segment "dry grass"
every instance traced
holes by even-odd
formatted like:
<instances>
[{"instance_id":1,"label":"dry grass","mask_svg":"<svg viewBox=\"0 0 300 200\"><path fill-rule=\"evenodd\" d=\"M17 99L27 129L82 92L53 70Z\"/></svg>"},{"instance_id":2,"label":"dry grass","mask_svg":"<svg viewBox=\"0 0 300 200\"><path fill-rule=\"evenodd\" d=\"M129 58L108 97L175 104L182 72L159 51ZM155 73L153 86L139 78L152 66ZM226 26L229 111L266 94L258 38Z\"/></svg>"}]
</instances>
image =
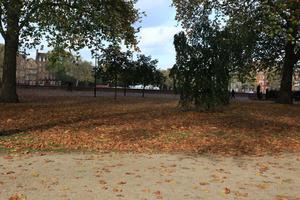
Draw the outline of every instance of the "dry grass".
<instances>
[{"instance_id":1,"label":"dry grass","mask_svg":"<svg viewBox=\"0 0 300 200\"><path fill-rule=\"evenodd\" d=\"M57 150L62 149L88 151L120 151L143 152L178 152L201 153L212 153L226 155L256 155L279 152L300 152L300 105L291 106L281 105L265 102L246 102L234 103L222 111L210 113L182 112L176 108L178 103L174 100L158 99L124 98L114 101L110 98L67 97L28 98L26 103L10 105L0 104L0 148L20 150L32 149L37 150Z\"/></svg>"}]
</instances>

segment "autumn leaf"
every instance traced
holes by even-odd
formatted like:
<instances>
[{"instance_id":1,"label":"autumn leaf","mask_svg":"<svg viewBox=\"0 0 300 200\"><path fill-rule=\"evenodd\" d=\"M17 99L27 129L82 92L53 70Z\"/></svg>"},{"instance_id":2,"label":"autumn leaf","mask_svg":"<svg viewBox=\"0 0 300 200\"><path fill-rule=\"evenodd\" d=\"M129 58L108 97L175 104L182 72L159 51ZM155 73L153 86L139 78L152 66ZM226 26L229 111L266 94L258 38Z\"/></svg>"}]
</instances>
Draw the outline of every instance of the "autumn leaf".
<instances>
[{"instance_id":1,"label":"autumn leaf","mask_svg":"<svg viewBox=\"0 0 300 200\"><path fill-rule=\"evenodd\" d=\"M39 177L41 175L37 172L36 171L32 172L31 176L32 175L34 177Z\"/></svg>"},{"instance_id":2,"label":"autumn leaf","mask_svg":"<svg viewBox=\"0 0 300 200\"><path fill-rule=\"evenodd\" d=\"M14 137L0 137L0 147L8 150L27 151L31 149L44 151L71 150L109 152L113 151L145 153L157 152L166 153L178 152L191 153L206 153L230 156L276 154L282 152L300 152L300 126L297 125L300 120L300 106L292 107L270 103L246 102L233 103L221 112L208 113L194 112L179 112L177 108L177 101L170 99L146 99L124 98L115 104L108 98L101 99L101 105L98 100L82 97L51 97L47 98L29 97L34 99L33 103L27 104L16 104L12 106L1 105L0 120L0 132L8 133L15 132ZM260 167L258 173L262 174L268 172L268 165ZM10 113L14 113L13 123L5 123L12 120ZM13 156L5 156L4 159L13 159ZM169 167L176 168L175 163ZM111 172L108 168L103 172ZM47 120L43 117L47 113Z\"/></svg>"},{"instance_id":3,"label":"autumn leaf","mask_svg":"<svg viewBox=\"0 0 300 200\"><path fill-rule=\"evenodd\" d=\"M123 185L127 183L126 181L121 181L117 184L122 185Z\"/></svg>"},{"instance_id":4,"label":"autumn leaf","mask_svg":"<svg viewBox=\"0 0 300 200\"><path fill-rule=\"evenodd\" d=\"M108 183L104 180L100 180L99 183L103 185L107 184Z\"/></svg>"},{"instance_id":5,"label":"autumn leaf","mask_svg":"<svg viewBox=\"0 0 300 200\"><path fill-rule=\"evenodd\" d=\"M230 189L226 187L225 189L224 187L224 193L226 194L230 194L231 192L231 190Z\"/></svg>"},{"instance_id":6,"label":"autumn leaf","mask_svg":"<svg viewBox=\"0 0 300 200\"><path fill-rule=\"evenodd\" d=\"M21 194L17 194L9 198L9 200L27 200L27 197L25 195Z\"/></svg>"}]
</instances>

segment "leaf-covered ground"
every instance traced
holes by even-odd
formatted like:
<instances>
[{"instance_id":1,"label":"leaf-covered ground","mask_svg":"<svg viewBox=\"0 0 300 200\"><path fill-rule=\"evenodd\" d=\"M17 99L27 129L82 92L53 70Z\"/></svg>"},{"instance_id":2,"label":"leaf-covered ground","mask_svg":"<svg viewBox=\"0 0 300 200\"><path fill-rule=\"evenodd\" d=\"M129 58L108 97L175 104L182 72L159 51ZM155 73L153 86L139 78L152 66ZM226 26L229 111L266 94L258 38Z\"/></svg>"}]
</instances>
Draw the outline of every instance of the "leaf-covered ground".
<instances>
[{"instance_id":1,"label":"leaf-covered ground","mask_svg":"<svg viewBox=\"0 0 300 200\"><path fill-rule=\"evenodd\" d=\"M120 98L116 102L107 96L95 99L90 97L34 97L25 99L21 104L0 104L0 150L29 151L33 150L44 151L58 150L110 152L112 151L129 152L175 152L198 153L211 153L225 155L257 155L282 152L300 152L300 105L280 105L269 102L235 102L223 110L216 112L182 112L177 107L177 101L168 99L134 98Z\"/></svg>"}]
</instances>

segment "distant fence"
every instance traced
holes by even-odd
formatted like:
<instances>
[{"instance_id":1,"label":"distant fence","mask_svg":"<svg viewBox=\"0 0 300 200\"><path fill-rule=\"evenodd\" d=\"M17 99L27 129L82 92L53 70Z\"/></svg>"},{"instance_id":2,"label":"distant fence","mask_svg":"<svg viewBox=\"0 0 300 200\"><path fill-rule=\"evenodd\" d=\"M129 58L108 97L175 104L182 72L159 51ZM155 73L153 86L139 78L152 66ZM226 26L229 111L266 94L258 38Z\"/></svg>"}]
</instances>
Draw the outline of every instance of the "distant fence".
<instances>
[{"instance_id":1,"label":"distant fence","mask_svg":"<svg viewBox=\"0 0 300 200\"><path fill-rule=\"evenodd\" d=\"M40 81L32 80L21 80L23 81L18 80L17 83L18 86L61 86L62 84L62 82L61 81L53 80L38 80Z\"/></svg>"},{"instance_id":2,"label":"distant fence","mask_svg":"<svg viewBox=\"0 0 300 200\"><path fill-rule=\"evenodd\" d=\"M60 86L50 85L46 86L36 85L18 85L18 88L29 89L42 89L61 90L67 90L69 89L68 86ZM172 95L176 95L174 91L175 90L157 90L145 89L145 93L150 94L161 94ZM240 97L244 98L255 99L256 97L256 93L247 93L237 92L236 95L236 97ZM94 89L94 87L92 86L76 86L78 87L73 86L72 89L72 90L77 91L91 91L91 93ZM113 92L116 90L113 87L97 86L96 90L99 92ZM142 93L143 90L142 89L138 89L126 88L126 92L129 93ZM124 92L124 88L119 88L118 86L117 91L118 93L122 93Z\"/></svg>"},{"instance_id":3,"label":"distant fence","mask_svg":"<svg viewBox=\"0 0 300 200\"><path fill-rule=\"evenodd\" d=\"M62 90L68 90L69 88L69 86L61 86L49 85L45 86L37 85L18 85L18 88L27 89L43 89ZM152 94L174 94L174 91L172 90L157 90L145 89L145 93ZM94 87L90 86L76 86L78 87L73 86L72 89L72 90L77 91L93 91L94 89ZM115 90L115 88L111 87L101 87L97 86L96 89L99 92L103 91L104 92L114 92ZM138 89L126 88L126 92L131 93L142 93L143 90L142 89ZM118 86L117 91L119 93L124 92L124 88L119 88Z\"/></svg>"}]
</instances>

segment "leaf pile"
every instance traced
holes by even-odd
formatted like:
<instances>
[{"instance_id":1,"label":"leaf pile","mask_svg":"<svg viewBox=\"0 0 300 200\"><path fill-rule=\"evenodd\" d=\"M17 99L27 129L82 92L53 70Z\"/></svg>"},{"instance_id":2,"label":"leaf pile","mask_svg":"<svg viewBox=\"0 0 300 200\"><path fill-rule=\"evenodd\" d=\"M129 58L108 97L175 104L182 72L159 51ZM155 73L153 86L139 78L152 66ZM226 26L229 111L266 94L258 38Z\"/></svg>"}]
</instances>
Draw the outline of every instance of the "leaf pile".
<instances>
[{"instance_id":1,"label":"leaf pile","mask_svg":"<svg viewBox=\"0 0 300 200\"><path fill-rule=\"evenodd\" d=\"M9 105L0 103L0 149L23 150L40 150L44 151L59 150L71 150L107 152L111 151L132 152L175 152L198 153L211 153L225 155L260 155L269 153L300 152L300 105L291 106L274 104L267 102L244 102L234 103L222 111L214 112L181 112L177 107L177 101L166 99L119 98L116 102L107 97L94 99L87 97L55 97L39 98L35 97L24 103Z\"/></svg>"}]
</instances>

